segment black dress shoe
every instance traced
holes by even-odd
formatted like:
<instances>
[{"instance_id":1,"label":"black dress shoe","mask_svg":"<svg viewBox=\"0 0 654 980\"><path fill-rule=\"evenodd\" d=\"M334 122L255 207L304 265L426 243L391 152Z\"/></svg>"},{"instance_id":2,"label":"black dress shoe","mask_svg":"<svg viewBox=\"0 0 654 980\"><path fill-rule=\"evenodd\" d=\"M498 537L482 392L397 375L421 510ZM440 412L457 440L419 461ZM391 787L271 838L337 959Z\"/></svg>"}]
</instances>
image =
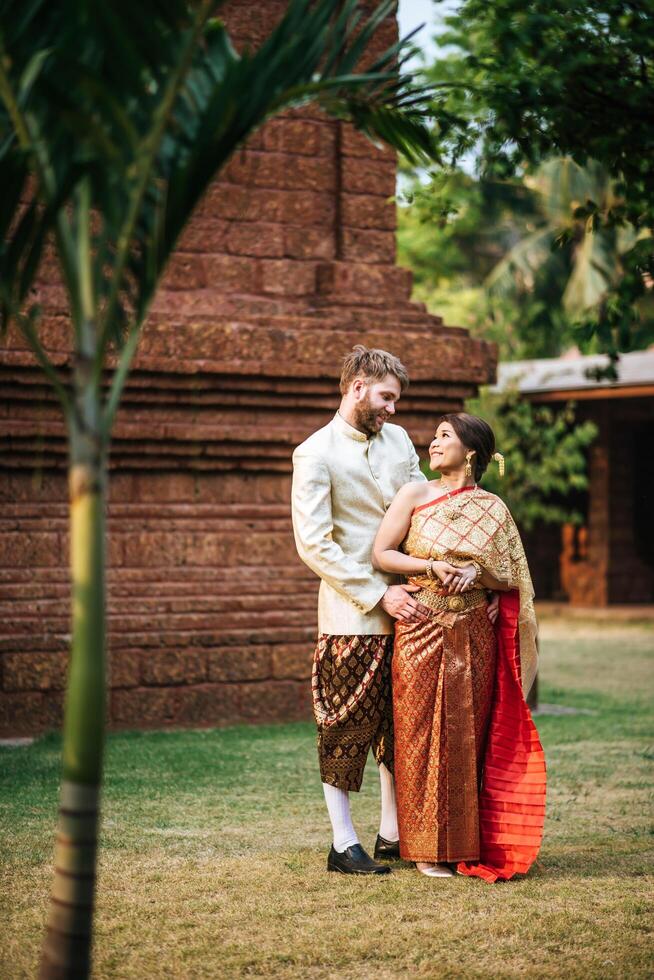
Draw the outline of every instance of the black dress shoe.
<instances>
[{"instance_id":1,"label":"black dress shoe","mask_svg":"<svg viewBox=\"0 0 654 980\"><path fill-rule=\"evenodd\" d=\"M399 840L395 841L388 841L378 834L376 841L374 851L374 856L375 860L381 859L384 860L400 860L400 845Z\"/></svg>"},{"instance_id":2,"label":"black dress shoe","mask_svg":"<svg viewBox=\"0 0 654 980\"><path fill-rule=\"evenodd\" d=\"M327 870L346 874L369 875L384 875L390 873L391 869L387 866L373 861L359 843L346 848L344 852L337 852L332 845L327 859Z\"/></svg>"}]
</instances>

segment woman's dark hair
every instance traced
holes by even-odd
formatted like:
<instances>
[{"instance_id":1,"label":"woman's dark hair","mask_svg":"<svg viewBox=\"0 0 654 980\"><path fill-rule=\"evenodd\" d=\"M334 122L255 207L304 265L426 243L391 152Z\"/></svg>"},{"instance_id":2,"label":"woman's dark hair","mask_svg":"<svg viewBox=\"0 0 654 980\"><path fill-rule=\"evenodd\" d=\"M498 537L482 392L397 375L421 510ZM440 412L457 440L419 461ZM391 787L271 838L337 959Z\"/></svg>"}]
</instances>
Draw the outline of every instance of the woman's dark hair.
<instances>
[{"instance_id":1,"label":"woman's dark hair","mask_svg":"<svg viewBox=\"0 0 654 980\"><path fill-rule=\"evenodd\" d=\"M449 423L463 445L469 450L474 450L475 454L472 460L475 483L479 482L495 452L495 436L489 424L481 418L464 412L444 414L439 418L436 428L443 422Z\"/></svg>"}]
</instances>

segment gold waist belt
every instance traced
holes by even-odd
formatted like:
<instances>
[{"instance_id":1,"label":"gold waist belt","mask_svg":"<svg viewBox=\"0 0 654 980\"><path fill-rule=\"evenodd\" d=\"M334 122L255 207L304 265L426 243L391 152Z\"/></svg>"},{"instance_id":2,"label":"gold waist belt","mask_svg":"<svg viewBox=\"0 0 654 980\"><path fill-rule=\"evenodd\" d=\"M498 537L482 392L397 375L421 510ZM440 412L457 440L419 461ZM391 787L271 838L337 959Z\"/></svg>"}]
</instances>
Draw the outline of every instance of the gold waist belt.
<instances>
[{"instance_id":1,"label":"gold waist belt","mask_svg":"<svg viewBox=\"0 0 654 980\"><path fill-rule=\"evenodd\" d=\"M424 605L436 610L458 612L481 605L486 602L486 589L472 589L466 592L449 595L445 594L439 594L429 589L422 589L411 596Z\"/></svg>"}]
</instances>

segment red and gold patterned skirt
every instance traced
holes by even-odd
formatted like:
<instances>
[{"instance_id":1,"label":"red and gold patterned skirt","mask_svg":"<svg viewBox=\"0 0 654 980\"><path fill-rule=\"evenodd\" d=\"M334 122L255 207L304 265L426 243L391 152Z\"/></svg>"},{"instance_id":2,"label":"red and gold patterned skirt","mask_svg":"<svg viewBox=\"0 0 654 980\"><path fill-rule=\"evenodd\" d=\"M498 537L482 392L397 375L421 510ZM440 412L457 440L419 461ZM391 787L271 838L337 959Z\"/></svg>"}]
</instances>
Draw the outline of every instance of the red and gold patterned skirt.
<instances>
[{"instance_id":1,"label":"red and gold patterned skirt","mask_svg":"<svg viewBox=\"0 0 654 980\"><path fill-rule=\"evenodd\" d=\"M493 699L497 650L495 630L488 620L486 603L462 615L449 628L438 621L438 614L433 614L427 622L416 624L397 623L392 670L395 746L395 773L401 856L406 860L432 862L478 861L480 857L479 818L479 790L485 742Z\"/></svg>"}]
</instances>

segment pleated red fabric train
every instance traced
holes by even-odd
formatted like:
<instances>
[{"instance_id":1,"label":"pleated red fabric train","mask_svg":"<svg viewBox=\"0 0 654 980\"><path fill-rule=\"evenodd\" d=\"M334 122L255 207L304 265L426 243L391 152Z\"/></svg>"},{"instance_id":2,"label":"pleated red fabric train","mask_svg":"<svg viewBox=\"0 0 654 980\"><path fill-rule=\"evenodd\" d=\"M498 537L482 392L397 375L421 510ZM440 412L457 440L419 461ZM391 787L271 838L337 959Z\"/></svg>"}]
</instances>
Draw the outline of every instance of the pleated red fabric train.
<instances>
[{"instance_id":1,"label":"pleated red fabric train","mask_svg":"<svg viewBox=\"0 0 654 980\"><path fill-rule=\"evenodd\" d=\"M544 752L522 690L518 622L520 601L518 589L501 593L498 621L498 652L495 693L484 758L482 784L479 801L480 839L480 860L476 862L460 862L456 868L461 874L479 877L489 882L511 879L516 873L526 873L537 857L542 840L545 813L546 767Z\"/></svg>"}]
</instances>

